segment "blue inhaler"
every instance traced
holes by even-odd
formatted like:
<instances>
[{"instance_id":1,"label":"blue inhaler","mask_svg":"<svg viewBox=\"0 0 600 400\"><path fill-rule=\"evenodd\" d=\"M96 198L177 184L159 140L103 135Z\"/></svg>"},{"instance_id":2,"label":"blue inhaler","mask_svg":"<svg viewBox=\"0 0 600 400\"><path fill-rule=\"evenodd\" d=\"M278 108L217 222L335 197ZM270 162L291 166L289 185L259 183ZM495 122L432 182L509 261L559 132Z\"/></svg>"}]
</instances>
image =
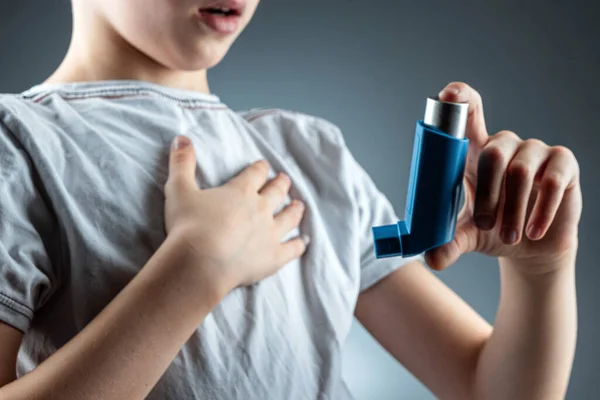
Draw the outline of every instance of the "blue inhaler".
<instances>
[{"instance_id":1,"label":"blue inhaler","mask_svg":"<svg viewBox=\"0 0 600 400\"><path fill-rule=\"evenodd\" d=\"M442 102L436 97L427 99L424 119L417 122L414 142L404 220L392 225L373 227L375 253L377 258L400 256L406 257L416 255L454 240L458 213L460 209L463 192L462 184L469 142L465 137L468 111L468 103Z\"/></svg>"}]
</instances>

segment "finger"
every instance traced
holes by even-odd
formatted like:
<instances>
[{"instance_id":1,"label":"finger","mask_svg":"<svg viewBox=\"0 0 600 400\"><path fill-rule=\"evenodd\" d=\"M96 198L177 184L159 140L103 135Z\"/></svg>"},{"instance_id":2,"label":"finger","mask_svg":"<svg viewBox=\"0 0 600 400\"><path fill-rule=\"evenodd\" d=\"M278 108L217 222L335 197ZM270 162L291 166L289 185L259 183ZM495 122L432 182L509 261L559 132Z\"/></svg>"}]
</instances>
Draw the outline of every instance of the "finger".
<instances>
[{"instance_id":1,"label":"finger","mask_svg":"<svg viewBox=\"0 0 600 400\"><path fill-rule=\"evenodd\" d=\"M470 145L479 148L483 147L486 143L489 137L485 122L481 95L474 89L465 83L459 82L452 82L445 87L438 95L440 100L449 102L468 103L469 107L467 123L465 136L470 140Z\"/></svg>"},{"instance_id":2,"label":"finger","mask_svg":"<svg viewBox=\"0 0 600 400\"><path fill-rule=\"evenodd\" d=\"M539 190L538 195L530 216L526 232L529 238L533 240L537 240L543 237L551 225L558 210L566 190L575 183L577 175L578 167L575 157L570 150L561 146L558 146L550 149L550 155L545 168L540 178Z\"/></svg>"},{"instance_id":3,"label":"finger","mask_svg":"<svg viewBox=\"0 0 600 400\"><path fill-rule=\"evenodd\" d=\"M549 147L544 143L538 140L527 140L522 142L518 150L506 169L505 192L505 201L502 216L502 227L500 231L501 240L508 245L513 245L520 242L525 223L526 216L535 178L541 168L547 159L549 154Z\"/></svg>"},{"instance_id":4,"label":"finger","mask_svg":"<svg viewBox=\"0 0 600 400\"><path fill-rule=\"evenodd\" d=\"M260 160L253 163L236 176L227 183L236 186L245 191L256 193L263 187L267 179L269 168L269 164L264 160Z\"/></svg>"},{"instance_id":5,"label":"finger","mask_svg":"<svg viewBox=\"0 0 600 400\"><path fill-rule=\"evenodd\" d=\"M196 157L192 142L187 136L179 135L172 142L169 160L169 173L167 181L165 185L167 195L176 191L184 190L188 190L192 188L198 189L195 178L196 164Z\"/></svg>"},{"instance_id":6,"label":"finger","mask_svg":"<svg viewBox=\"0 0 600 400\"><path fill-rule=\"evenodd\" d=\"M291 185L291 180L287 175L283 173L279 173L276 178L269 181L259 192L266 202L267 202L269 209L274 210L283 202L286 196L290 189Z\"/></svg>"},{"instance_id":7,"label":"finger","mask_svg":"<svg viewBox=\"0 0 600 400\"><path fill-rule=\"evenodd\" d=\"M298 200L294 200L274 217L275 222L275 227L276 233L279 237L283 237L290 232L290 231L298 226L304 214L305 207L303 202Z\"/></svg>"},{"instance_id":8,"label":"finger","mask_svg":"<svg viewBox=\"0 0 600 400\"><path fill-rule=\"evenodd\" d=\"M442 271L457 261L461 254L459 243L455 236L455 240L430 250L426 251L424 255L426 264L435 271Z\"/></svg>"},{"instance_id":9,"label":"finger","mask_svg":"<svg viewBox=\"0 0 600 400\"><path fill-rule=\"evenodd\" d=\"M506 170L510 162L517 150L521 141L515 133L508 131L501 131L493 136L481 152L478 163L476 190L474 204L474 220L477 227L482 230L491 230L496 224L497 213Z\"/></svg>"},{"instance_id":10,"label":"finger","mask_svg":"<svg viewBox=\"0 0 600 400\"><path fill-rule=\"evenodd\" d=\"M461 255L471 252L476 251L478 233L478 229L473 223L466 209L463 209L458 217L455 235L453 241L425 252L425 260L428 266L435 270L440 271L455 263Z\"/></svg>"},{"instance_id":11,"label":"finger","mask_svg":"<svg viewBox=\"0 0 600 400\"><path fill-rule=\"evenodd\" d=\"M277 254L277 268L279 268L291 261L299 257L304 254L310 241L310 237L304 235L296 238L291 239L280 245Z\"/></svg>"}]
</instances>

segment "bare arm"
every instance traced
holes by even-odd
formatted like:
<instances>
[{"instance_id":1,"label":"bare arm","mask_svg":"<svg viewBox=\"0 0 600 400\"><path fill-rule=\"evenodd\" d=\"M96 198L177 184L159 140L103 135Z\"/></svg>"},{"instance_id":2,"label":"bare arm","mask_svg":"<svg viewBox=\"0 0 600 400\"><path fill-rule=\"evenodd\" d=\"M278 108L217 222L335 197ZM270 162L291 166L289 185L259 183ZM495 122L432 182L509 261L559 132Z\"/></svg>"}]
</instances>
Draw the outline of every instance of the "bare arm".
<instances>
[{"instance_id":1,"label":"bare arm","mask_svg":"<svg viewBox=\"0 0 600 400\"><path fill-rule=\"evenodd\" d=\"M0 322L0 343L3 343L0 347L0 387L9 383L16 379L16 373L15 366L16 366L18 350L22 341L23 333L19 330L9 325Z\"/></svg>"},{"instance_id":2,"label":"bare arm","mask_svg":"<svg viewBox=\"0 0 600 400\"><path fill-rule=\"evenodd\" d=\"M191 291L188 282L203 282L198 275L202 270L187 256L175 238L169 237L141 271L105 309L75 337L30 373L0 389L0 399L28 400L41 399L140 399L145 397L155 385L180 349L207 314L219 301L223 293L218 291L212 281Z\"/></svg>"},{"instance_id":3,"label":"bare arm","mask_svg":"<svg viewBox=\"0 0 600 400\"><path fill-rule=\"evenodd\" d=\"M488 399L563 399L566 393L575 351L577 328L577 315L575 281L575 257L574 252L556 268L542 279L538 277L531 279L516 271L524 269L512 265L508 260L500 259L502 285L500 306L498 311L494 332L481 353L476 371L475 386L477 398Z\"/></svg>"},{"instance_id":4,"label":"bare arm","mask_svg":"<svg viewBox=\"0 0 600 400\"><path fill-rule=\"evenodd\" d=\"M355 315L362 324L384 348L440 399L451 399L464 400L473 399L473 385L479 354L492 333L492 327L455 293L421 263L416 261L405 265L364 292L359 297L356 308Z\"/></svg>"},{"instance_id":5,"label":"bare arm","mask_svg":"<svg viewBox=\"0 0 600 400\"><path fill-rule=\"evenodd\" d=\"M485 126L481 96L467 84L455 82L448 85L439 95L443 101L469 102L469 115L465 135L470 141L464 180L465 204L458 218L454 240L425 252L425 261L433 269L442 270L453 264L462 254L477 252L499 258L501 274L501 300L493 329L465 303L423 266L415 264L405 266L361 295L357 303L356 315L369 331L401 362L442 399L483 399L540 400L561 399L565 395L574 356L577 326L575 279L575 261L578 244L578 226L582 209L582 200L578 164L573 152L562 146L550 146L537 139L524 140L512 131L502 131L490 137Z\"/></svg>"},{"instance_id":6,"label":"bare arm","mask_svg":"<svg viewBox=\"0 0 600 400\"><path fill-rule=\"evenodd\" d=\"M479 315L421 264L416 262L406 265L360 295L355 314L365 327L392 355L441 399L542 399L564 399L573 360L576 334L576 310L573 259L569 268L560 268L543 279L527 280L503 259L501 265L502 292L498 314L493 330Z\"/></svg>"}]
</instances>

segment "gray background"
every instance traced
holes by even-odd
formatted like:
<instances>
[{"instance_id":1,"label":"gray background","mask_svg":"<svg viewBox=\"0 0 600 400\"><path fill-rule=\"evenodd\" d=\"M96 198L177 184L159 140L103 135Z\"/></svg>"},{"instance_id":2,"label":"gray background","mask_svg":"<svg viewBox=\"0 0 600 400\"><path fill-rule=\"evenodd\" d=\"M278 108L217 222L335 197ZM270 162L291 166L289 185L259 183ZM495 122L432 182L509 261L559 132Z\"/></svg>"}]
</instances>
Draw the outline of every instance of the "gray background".
<instances>
[{"instance_id":1,"label":"gray background","mask_svg":"<svg viewBox=\"0 0 600 400\"><path fill-rule=\"evenodd\" d=\"M597 123L600 60L598 10L593 2L545 2L513 5L499 0L483 2L413 1L263 0L255 18L224 61L209 74L212 91L233 108L274 107L292 109L325 117L341 127L352 152L403 215L415 120L422 118L425 96L436 94L448 81L463 80L478 89L483 96L489 132L512 129L524 138L537 137L551 144L563 144L573 149L581 165L584 202L578 267L579 329L578 349L567 399L599 399L600 346L596 343L600 333L597 307L600 297L597 286L600 275L596 248L600 212L595 208L600 200L597 174L600 130ZM0 2L1 69L0 92L18 92L46 78L59 63L68 45L71 24L68 0L4 0ZM346 344L344 376L358 399L430 399L434 396L369 338L363 328L356 324ZM489 320L493 323L499 295L497 261L478 255L468 255L439 276Z\"/></svg>"}]
</instances>

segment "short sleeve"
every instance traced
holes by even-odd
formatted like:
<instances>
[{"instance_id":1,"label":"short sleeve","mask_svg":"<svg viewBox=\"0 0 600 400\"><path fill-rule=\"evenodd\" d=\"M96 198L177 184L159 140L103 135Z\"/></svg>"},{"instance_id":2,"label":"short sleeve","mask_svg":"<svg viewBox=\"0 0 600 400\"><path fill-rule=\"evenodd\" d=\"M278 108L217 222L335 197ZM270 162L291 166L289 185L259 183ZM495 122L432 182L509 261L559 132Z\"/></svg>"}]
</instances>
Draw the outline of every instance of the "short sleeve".
<instances>
[{"instance_id":1,"label":"short sleeve","mask_svg":"<svg viewBox=\"0 0 600 400\"><path fill-rule=\"evenodd\" d=\"M54 283L54 276L47 249L56 238L55 232L56 224L36 184L40 179L35 173L28 155L19 142L5 126L0 123L0 320L24 332L28 330L35 313L49 297Z\"/></svg>"},{"instance_id":2,"label":"short sleeve","mask_svg":"<svg viewBox=\"0 0 600 400\"><path fill-rule=\"evenodd\" d=\"M356 160L346 147L346 163L348 167L349 179L353 182L354 194L358 212L358 232L360 260L360 292L364 291L400 267L412 261L418 260L424 262L423 254L409 257L396 257L377 259L375 255L372 228L376 226L394 224L399 221L396 211L385 194L378 189L372 179L364 169Z\"/></svg>"}]
</instances>

